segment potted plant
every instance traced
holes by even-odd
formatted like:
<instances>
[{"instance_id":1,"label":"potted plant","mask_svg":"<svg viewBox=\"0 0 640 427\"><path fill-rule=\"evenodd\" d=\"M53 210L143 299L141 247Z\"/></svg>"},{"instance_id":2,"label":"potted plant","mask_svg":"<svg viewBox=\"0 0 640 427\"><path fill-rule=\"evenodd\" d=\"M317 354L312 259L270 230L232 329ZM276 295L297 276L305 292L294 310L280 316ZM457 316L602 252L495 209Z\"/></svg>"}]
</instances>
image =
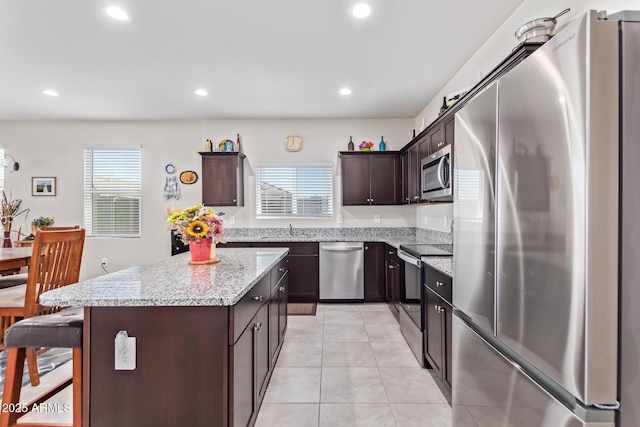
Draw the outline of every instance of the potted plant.
<instances>
[{"instance_id":1,"label":"potted plant","mask_svg":"<svg viewBox=\"0 0 640 427\"><path fill-rule=\"evenodd\" d=\"M179 209L167 210L167 222L171 224L176 233L180 235L182 241L190 246L191 258L191 262L218 262L215 253L216 243L227 241L223 237L223 220L211 210L205 208L201 205L196 205L185 210Z\"/></svg>"}]
</instances>

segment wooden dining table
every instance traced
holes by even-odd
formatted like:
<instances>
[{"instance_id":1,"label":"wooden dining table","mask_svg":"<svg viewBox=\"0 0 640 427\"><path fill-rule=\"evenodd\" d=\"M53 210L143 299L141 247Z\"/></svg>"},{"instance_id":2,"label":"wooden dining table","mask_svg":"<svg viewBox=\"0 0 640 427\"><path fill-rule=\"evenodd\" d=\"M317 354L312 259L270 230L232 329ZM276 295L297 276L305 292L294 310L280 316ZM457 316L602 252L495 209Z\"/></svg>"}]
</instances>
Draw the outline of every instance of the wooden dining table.
<instances>
[{"instance_id":1,"label":"wooden dining table","mask_svg":"<svg viewBox=\"0 0 640 427\"><path fill-rule=\"evenodd\" d=\"M15 248L0 248L0 273L8 271L15 270L28 266L33 250L31 247L19 247Z\"/></svg>"}]
</instances>

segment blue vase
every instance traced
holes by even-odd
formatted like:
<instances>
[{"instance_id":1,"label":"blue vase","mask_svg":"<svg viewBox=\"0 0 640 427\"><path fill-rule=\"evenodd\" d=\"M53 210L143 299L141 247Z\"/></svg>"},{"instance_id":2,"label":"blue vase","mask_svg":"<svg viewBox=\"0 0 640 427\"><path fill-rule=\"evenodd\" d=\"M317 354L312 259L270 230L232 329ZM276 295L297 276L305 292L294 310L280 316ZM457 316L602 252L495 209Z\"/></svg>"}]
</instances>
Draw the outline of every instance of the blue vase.
<instances>
[{"instance_id":1,"label":"blue vase","mask_svg":"<svg viewBox=\"0 0 640 427\"><path fill-rule=\"evenodd\" d=\"M379 144L379 151L386 151L386 144L384 140L384 139L383 135Z\"/></svg>"}]
</instances>

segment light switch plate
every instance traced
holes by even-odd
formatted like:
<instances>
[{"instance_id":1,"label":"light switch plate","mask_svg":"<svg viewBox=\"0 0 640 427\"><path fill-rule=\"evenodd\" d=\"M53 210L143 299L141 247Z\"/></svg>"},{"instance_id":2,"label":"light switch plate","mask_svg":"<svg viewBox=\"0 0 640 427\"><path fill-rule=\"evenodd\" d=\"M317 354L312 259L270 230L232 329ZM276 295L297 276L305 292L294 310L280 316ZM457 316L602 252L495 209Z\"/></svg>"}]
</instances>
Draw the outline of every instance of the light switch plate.
<instances>
[{"instance_id":1,"label":"light switch plate","mask_svg":"<svg viewBox=\"0 0 640 427\"><path fill-rule=\"evenodd\" d=\"M127 337L126 334L123 336L117 336L115 340L115 370L136 370L136 337Z\"/></svg>"},{"instance_id":2,"label":"light switch plate","mask_svg":"<svg viewBox=\"0 0 640 427\"><path fill-rule=\"evenodd\" d=\"M344 218L342 214L338 214L337 217L337 222L338 224L342 224L344 222Z\"/></svg>"},{"instance_id":3,"label":"light switch plate","mask_svg":"<svg viewBox=\"0 0 640 427\"><path fill-rule=\"evenodd\" d=\"M230 225L234 225L235 223L235 216L233 215L231 216L229 216L229 218L228 222Z\"/></svg>"},{"instance_id":4,"label":"light switch plate","mask_svg":"<svg viewBox=\"0 0 640 427\"><path fill-rule=\"evenodd\" d=\"M447 228L449 225L449 218L446 214L444 217L444 222L443 227Z\"/></svg>"},{"instance_id":5,"label":"light switch plate","mask_svg":"<svg viewBox=\"0 0 640 427\"><path fill-rule=\"evenodd\" d=\"M380 215L374 215L374 223L379 223L381 222L381 218Z\"/></svg>"}]
</instances>

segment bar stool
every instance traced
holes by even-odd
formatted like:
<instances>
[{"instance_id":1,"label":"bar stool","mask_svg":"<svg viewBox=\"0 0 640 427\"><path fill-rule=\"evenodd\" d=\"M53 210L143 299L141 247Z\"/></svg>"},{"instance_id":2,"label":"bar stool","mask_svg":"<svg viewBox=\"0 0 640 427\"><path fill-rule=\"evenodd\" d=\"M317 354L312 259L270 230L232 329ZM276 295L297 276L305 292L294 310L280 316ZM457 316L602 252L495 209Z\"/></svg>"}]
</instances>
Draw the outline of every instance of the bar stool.
<instances>
[{"instance_id":1,"label":"bar stool","mask_svg":"<svg viewBox=\"0 0 640 427\"><path fill-rule=\"evenodd\" d=\"M28 413L23 410L31 410L35 404L41 403L68 386L70 381L64 382L34 401L19 406L25 360L28 348L43 347L66 348L73 348L72 364L73 424L27 423L31 427L57 427L66 426L81 427L82 423L82 347L83 325L83 308L67 308L55 313L32 317L19 321L7 329L5 337L5 346L8 351L3 397L2 413L0 415L0 427L22 426L16 423L20 417ZM4 411L4 409L20 409L17 411Z\"/></svg>"}]
</instances>

